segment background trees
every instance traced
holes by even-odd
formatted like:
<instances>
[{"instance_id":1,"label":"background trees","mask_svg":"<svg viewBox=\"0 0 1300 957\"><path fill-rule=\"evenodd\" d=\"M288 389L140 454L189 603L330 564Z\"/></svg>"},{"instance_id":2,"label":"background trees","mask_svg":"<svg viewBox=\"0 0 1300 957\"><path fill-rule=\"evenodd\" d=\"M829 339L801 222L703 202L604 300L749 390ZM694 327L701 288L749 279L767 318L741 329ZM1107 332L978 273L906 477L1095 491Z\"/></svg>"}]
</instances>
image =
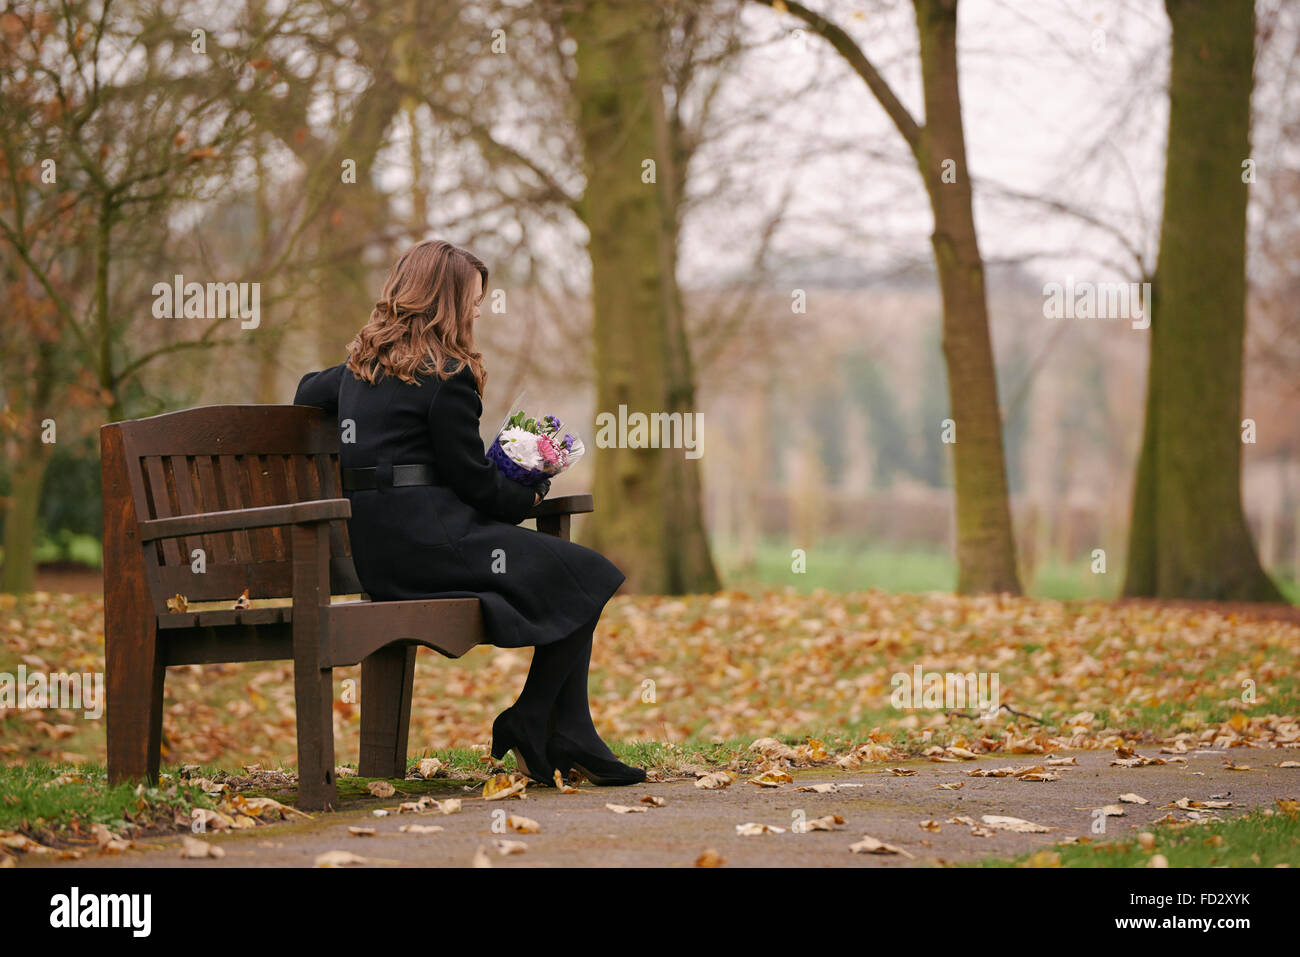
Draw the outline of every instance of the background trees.
<instances>
[{"instance_id":1,"label":"background trees","mask_svg":"<svg viewBox=\"0 0 1300 957\"><path fill-rule=\"evenodd\" d=\"M614 0L494 0L432 5L403 0L135 4L87 2L0 6L0 368L6 588L31 588L36 543L48 556L53 532L94 533L95 429L104 419L214 402L286 401L302 371L337 361L400 247L431 234L474 248L493 268L478 340L489 360L485 430L521 387L592 434L590 415L618 409L706 414L704 460L674 450L600 449L557 490L594 490L603 506L576 525L576 539L608 552L644 591L714 591L723 583L812 585L790 561L798 549L845 587L896 585L1016 592L1067 572L1084 592L1173 595L1274 596L1250 542L1253 533L1269 571L1300 570L1300 438L1292 313L1299 168L1293 163L1300 19L1277 0L1212 5L1113 0L1090 11L959 4L952 1ZM1092 281L1153 279L1162 320L1149 331L1043 317L1043 285L1072 273ZM178 272L199 280L261 282L263 325L152 319L150 287ZM935 561L929 578L890 577L913 561ZM1259 444L1240 446L1241 418L1257 421ZM1250 189L1239 183L1245 158L1260 159ZM1100 547L1111 564L1096 576L1087 557ZM940 422L956 421L956 445L941 442ZM1150 343L1150 402L1140 393ZM57 443L41 441L44 422L57 422Z\"/></svg>"},{"instance_id":2,"label":"background trees","mask_svg":"<svg viewBox=\"0 0 1300 957\"><path fill-rule=\"evenodd\" d=\"M1130 595L1276 601L1282 596L1260 566L1241 506L1243 346L1245 336L1247 179L1253 179L1250 140L1255 34L1254 6L1247 0L1219 3L1202 0L1166 0L1172 32L1169 124L1159 258L1157 263L1144 432L1134 497L1125 593Z\"/></svg>"}]
</instances>

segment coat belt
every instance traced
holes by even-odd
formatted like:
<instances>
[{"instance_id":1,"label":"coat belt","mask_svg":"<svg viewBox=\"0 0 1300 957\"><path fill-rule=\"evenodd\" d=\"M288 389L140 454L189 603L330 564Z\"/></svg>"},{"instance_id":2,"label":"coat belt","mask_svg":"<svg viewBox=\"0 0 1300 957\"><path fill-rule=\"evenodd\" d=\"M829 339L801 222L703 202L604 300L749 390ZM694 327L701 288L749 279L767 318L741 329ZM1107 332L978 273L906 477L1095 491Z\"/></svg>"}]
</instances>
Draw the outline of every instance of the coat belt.
<instances>
[{"instance_id":1,"label":"coat belt","mask_svg":"<svg viewBox=\"0 0 1300 957\"><path fill-rule=\"evenodd\" d=\"M423 463L392 466L392 487L401 487L439 484L435 466ZM379 469L373 468L347 468L341 470L342 485L344 490L349 491L375 489L379 487L377 475Z\"/></svg>"}]
</instances>

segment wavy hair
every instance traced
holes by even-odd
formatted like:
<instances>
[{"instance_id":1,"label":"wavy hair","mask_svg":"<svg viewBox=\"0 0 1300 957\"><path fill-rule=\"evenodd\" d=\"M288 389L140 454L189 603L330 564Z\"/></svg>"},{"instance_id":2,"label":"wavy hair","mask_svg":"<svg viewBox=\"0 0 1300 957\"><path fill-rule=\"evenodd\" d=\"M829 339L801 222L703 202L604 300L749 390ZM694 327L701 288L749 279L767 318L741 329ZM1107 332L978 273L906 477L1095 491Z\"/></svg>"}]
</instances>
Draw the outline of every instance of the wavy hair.
<instances>
[{"instance_id":1,"label":"wavy hair","mask_svg":"<svg viewBox=\"0 0 1300 957\"><path fill-rule=\"evenodd\" d=\"M373 385L390 374L410 384L418 384L417 374L434 374L444 380L461 368L443 368L456 358L470 367L481 395L487 378L480 353L474 349L472 318L476 300L473 294L473 276L476 271L482 278L483 294L487 294L488 270L482 261L467 251L442 240L425 240L410 247L390 270L369 319L349 344L347 367L356 377Z\"/></svg>"}]
</instances>

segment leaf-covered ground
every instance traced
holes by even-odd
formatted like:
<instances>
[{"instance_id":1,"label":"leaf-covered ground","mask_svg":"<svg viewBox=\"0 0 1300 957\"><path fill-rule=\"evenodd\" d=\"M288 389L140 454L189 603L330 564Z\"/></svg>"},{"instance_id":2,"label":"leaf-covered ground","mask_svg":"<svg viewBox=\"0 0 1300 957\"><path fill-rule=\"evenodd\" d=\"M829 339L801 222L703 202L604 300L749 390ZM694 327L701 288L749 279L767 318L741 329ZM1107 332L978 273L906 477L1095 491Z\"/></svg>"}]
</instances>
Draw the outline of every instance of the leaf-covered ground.
<instances>
[{"instance_id":1,"label":"leaf-covered ground","mask_svg":"<svg viewBox=\"0 0 1300 957\"><path fill-rule=\"evenodd\" d=\"M612 599L597 629L590 688L597 725L606 739L666 763L727 762L756 738L774 737L793 744L812 736L827 760L871 760L873 746L918 756L937 746L984 752L1039 753L1054 749L1111 747L1128 741L1177 747L1294 747L1300 737L1300 623L1258 618L1236 609L872 592L800 594L787 590L684 597L629 596ZM275 767L294 759L294 707L289 662L182 667L168 670L164 762ZM483 647L456 661L420 651L410 737L411 757L486 746L493 716L512 702L524 679L532 650ZM94 597L38 593L23 598L0 596L0 671L103 671L103 605ZM55 762L98 763L104 760L104 722L68 709L0 711L0 760L9 765L40 758ZM1013 710L991 721L935 710L901 710L891 706L892 676L918 665L928 672L997 673L1001 702ZM338 763L356 762L359 736L359 668L336 670L335 731Z\"/></svg>"}]
</instances>

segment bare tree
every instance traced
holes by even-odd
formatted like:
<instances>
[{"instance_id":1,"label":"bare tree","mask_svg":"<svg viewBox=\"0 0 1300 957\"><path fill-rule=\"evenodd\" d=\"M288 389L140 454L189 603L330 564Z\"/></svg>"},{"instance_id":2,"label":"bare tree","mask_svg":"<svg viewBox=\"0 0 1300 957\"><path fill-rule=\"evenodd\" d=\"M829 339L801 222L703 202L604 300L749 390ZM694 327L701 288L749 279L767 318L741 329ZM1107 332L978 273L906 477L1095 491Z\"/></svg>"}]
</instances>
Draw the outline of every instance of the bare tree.
<instances>
[{"instance_id":1,"label":"bare tree","mask_svg":"<svg viewBox=\"0 0 1300 957\"><path fill-rule=\"evenodd\" d=\"M917 121L854 38L833 21L794 0L753 0L794 16L831 44L868 87L909 147L928 194L934 221L932 240L943 305L943 341L951 413L958 427L953 453L957 525L958 592L1020 592L1011 519L992 344L989 329L984 267L975 230L958 84L957 41L957 0L914 0L925 111L924 124Z\"/></svg>"}]
</instances>

